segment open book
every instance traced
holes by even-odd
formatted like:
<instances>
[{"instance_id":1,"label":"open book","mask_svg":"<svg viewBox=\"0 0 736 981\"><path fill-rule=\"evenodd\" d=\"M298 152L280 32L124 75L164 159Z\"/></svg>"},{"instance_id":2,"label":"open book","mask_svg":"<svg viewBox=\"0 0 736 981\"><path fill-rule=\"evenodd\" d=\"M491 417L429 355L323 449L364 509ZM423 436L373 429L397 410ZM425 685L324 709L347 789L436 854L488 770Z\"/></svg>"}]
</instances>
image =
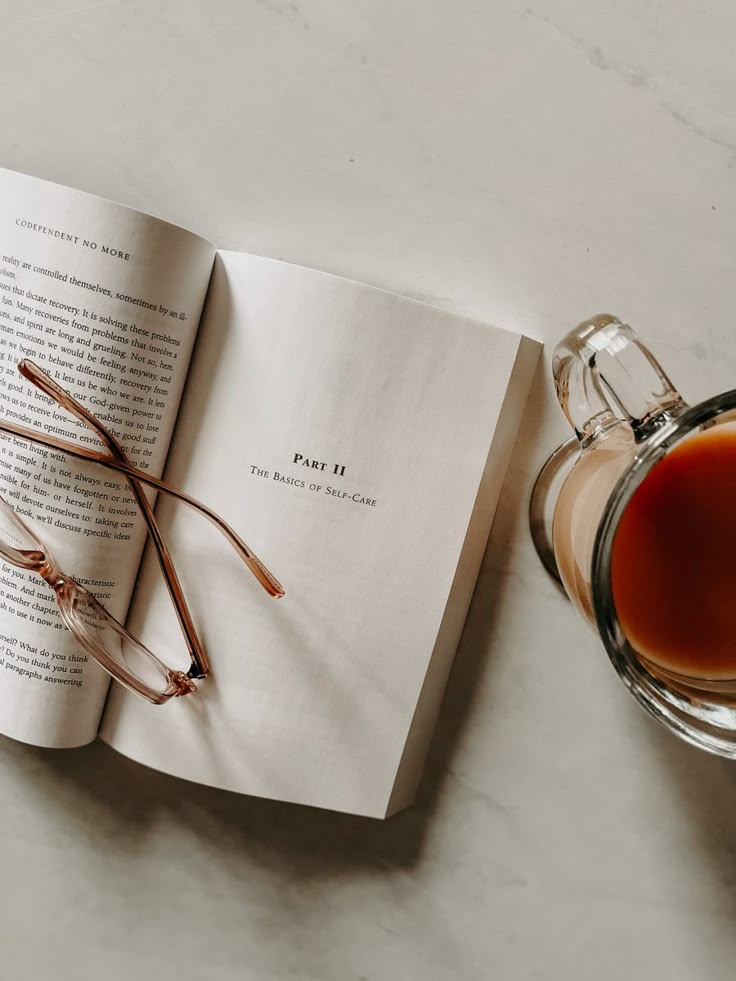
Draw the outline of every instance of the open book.
<instances>
[{"instance_id":1,"label":"open book","mask_svg":"<svg viewBox=\"0 0 736 981\"><path fill-rule=\"evenodd\" d=\"M80 649L58 614L53 593L40 578L0 562L0 733L40 746L70 748L101 738L123 754L168 773L230 790L380 817L411 802L473 588L538 353L538 343L381 290L271 259L225 251L177 226L86 194L9 171L0 171L0 416L99 449L94 436L19 376L16 365L23 357L34 359L115 432L135 465L201 499L233 525L285 586L285 598L270 599L207 521L161 494L155 510L211 661L212 672L195 694L156 707L118 685ZM0 433L0 492L47 544L63 570L83 583L163 661L186 668L188 659L172 606L139 513L124 477Z\"/></svg>"}]
</instances>

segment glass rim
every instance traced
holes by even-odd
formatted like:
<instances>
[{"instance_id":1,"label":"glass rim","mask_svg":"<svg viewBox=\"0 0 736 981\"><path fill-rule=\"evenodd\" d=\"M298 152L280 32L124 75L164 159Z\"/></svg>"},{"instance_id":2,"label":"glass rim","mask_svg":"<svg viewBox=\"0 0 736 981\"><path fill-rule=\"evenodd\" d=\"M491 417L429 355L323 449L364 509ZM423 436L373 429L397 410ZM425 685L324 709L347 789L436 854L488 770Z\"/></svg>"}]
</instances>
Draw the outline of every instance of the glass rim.
<instances>
[{"instance_id":1,"label":"glass rim","mask_svg":"<svg viewBox=\"0 0 736 981\"><path fill-rule=\"evenodd\" d=\"M59 567L45 541L5 497L0 493L0 512L6 513L14 523L18 525L36 546L31 561L23 561L21 549L11 546L21 557L11 558L0 545L0 558L29 573L34 573L46 582L53 592L59 614L67 628L79 645L115 680L128 689L155 704L161 704L172 697L194 691L195 687L183 672L166 664L108 610L89 589ZM112 651L90 634L75 614L75 601L83 597L107 620L115 625L114 629L131 644L140 650L166 682L165 686L156 688L117 659ZM0 528L0 538L4 538L4 530Z\"/></svg>"},{"instance_id":2,"label":"glass rim","mask_svg":"<svg viewBox=\"0 0 736 981\"><path fill-rule=\"evenodd\" d=\"M644 664L625 636L618 618L613 597L611 569L613 545L619 521L636 491L653 468L678 444L710 422L730 411L736 410L736 389L731 389L674 414L664 413L658 427L639 444L633 460L610 494L599 523L594 543L591 564L591 599L598 632L611 662L623 682L642 706L692 744L722 756L736 758L736 744L726 743L718 733L717 709L702 729L692 726L692 698L666 687Z\"/></svg>"},{"instance_id":3,"label":"glass rim","mask_svg":"<svg viewBox=\"0 0 736 981\"><path fill-rule=\"evenodd\" d=\"M183 672L166 664L123 624L81 583L69 576L64 575L62 581L52 586L61 616L69 631L80 645L115 681L154 704L162 704L171 697L193 692L196 687ZM138 650L165 684L160 687L155 686L120 660L103 641L96 639L86 626L77 612L77 604L82 600L87 603L106 620L121 637Z\"/></svg>"}]
</instances>

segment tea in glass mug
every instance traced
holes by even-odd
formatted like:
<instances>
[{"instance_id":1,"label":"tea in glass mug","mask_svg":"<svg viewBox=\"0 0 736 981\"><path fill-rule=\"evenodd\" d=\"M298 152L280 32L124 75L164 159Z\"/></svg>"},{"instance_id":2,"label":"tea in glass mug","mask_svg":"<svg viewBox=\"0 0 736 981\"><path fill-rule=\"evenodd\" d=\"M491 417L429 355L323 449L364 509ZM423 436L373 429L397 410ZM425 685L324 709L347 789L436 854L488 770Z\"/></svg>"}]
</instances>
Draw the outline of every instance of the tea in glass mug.
<instances>
[{"instance_id":1,"label":"tea in glass mug","mask_svg":"<svg viewBox=\"0 0 736 981\"><path fill-rule=\"evenodd\" d=\"M555 347L552 370L560 404L575 435L549 458L535 483L530 508L531 532L541 560L561 582L574 605L599 634L617 672L638 700L665 725L694 745L736 759L736 389L691 407L684 401L659 364L631 328L612 315L601 314L580 324Z\"/></svg>"}]
</instances>

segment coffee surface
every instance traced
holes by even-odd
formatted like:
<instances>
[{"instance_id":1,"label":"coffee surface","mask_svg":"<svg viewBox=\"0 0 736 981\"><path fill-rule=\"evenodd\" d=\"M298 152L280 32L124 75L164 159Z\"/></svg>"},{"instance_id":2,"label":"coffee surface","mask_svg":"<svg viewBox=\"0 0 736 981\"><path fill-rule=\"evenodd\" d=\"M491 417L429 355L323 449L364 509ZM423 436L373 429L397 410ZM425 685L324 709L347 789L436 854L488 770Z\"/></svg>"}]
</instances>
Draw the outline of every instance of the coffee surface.
<instances>
[{"instance_id":1,"label":"coffee surface","mask_svg":"<svg viewBox=\"0 0 736 981\"><path fill-rule=\"evenodd\" d=\"M612 554L612 594L621 626L633 648L656 665L685 676L704 679L736 679L736 423L727 423L692 436L675 447L644 479L622 516L615 536Z\"/></svg>"}]
</instances>

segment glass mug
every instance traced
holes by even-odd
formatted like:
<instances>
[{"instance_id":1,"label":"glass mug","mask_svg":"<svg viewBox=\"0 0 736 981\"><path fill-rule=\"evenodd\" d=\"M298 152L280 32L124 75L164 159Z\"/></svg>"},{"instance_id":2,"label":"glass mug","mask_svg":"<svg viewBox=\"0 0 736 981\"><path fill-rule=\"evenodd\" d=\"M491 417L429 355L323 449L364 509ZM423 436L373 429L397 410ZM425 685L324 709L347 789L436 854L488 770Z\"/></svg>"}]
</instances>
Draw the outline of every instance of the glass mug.
<instances>
[{"instance_id":1,"label":"glass mug","mask_svg":"<svg viewBox=\"0 0 736 981\"><path fill-rule=\"evenodd\" d=\"M572 603L600 636L618 675L642 705L670 729L692 744L725 757L736 758L736 389L689 407L634 331L613 316L604 313L580 324L557 345L553 357L553 375L560 404L575 435L553 453L536 479L530 503L530 526L536 550L549 572L561 582Z\"/></svg>"}]
</instances>

